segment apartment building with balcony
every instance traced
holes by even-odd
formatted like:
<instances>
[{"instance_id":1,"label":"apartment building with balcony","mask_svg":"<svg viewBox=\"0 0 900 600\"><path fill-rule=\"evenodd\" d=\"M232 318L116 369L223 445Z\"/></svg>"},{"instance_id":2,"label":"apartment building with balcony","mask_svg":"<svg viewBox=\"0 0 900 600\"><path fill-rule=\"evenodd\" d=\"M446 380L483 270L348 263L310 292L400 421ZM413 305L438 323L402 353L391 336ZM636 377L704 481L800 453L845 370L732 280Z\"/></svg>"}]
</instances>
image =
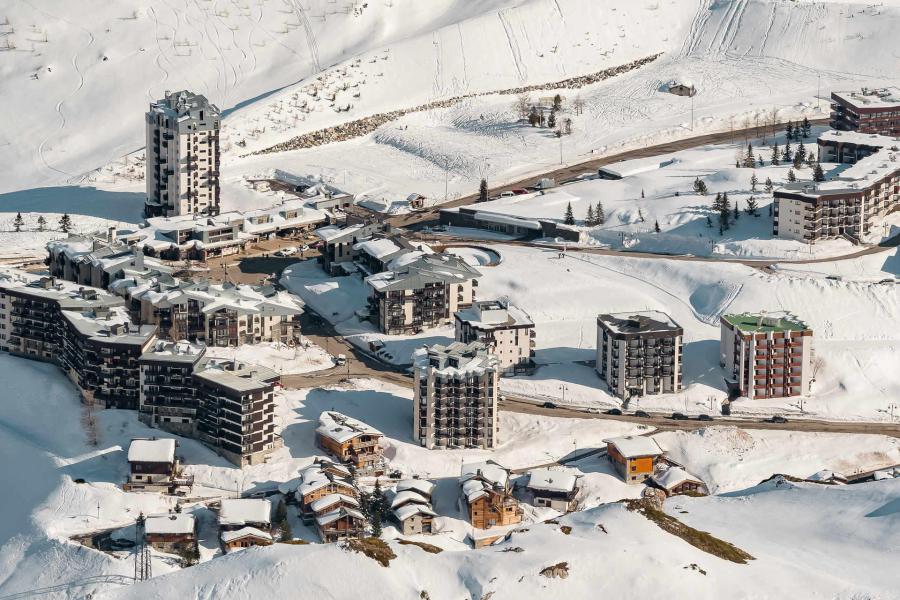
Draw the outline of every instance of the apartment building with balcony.
<instances>
[{"instance_id":1,"label":"apartment building with balcony","mask_svg":"<svg viewBox=\"0 0 900 600\"><path fill-rule=\"evenodd\" d=\"M456 341L466 344L477 341L483 343L498 360L501 373L508 374L526 372L534 368L535 342L535 330L534 323L526 312L504 300L475 301L471 307L463 309L454 313Z\"/></svg>"},{"instance_id":2,"label":"apartment building with balcony","mask_svg":"<svg viewBox=\"0 0 900 600\"><path fill-rule=\"evenodd\" d=\"M64 330L62 312L67 311L90 311L96 309L109 309L123 305L123 300L98 289L80 286L51 277L39 277L23 271L11 269L0 271L0 349L15 355L61 365Z\"/></svg>"},{"instance_id":3,"label":"apartment building with balcony","mask_svg":"<svg viewBox=\"0 0 900 600\"><path fill-rule=\"evenodd\" d=\"M382 224L374 223L370 224L355 224L342 227L334 225L320 228L316 232L317 236L322 240L321 244L319 260L324 271L332 275L338 274L345 268L351 266L359 253L358 244L371 239L376 233L381 232L383 228Z\"/></svg>"},{"instance_id":4,"label":"apartment building with balcony","mask_svg":"<svg viewBox=\"0 0 900 600\"><path fill-rule=\"evenodd\" d=\"M421 445L428 448L494 448L498 440L498 400L499 360L480 342L463 343L454 342L446 346L436 345L414 351L414 390L413 437Z\"/></svg>"},{"instance_id":5,"label":"apartment building with balcony","mask_svg":"<svg viewBox=\"0 0 900 600\"><path fill-rule=\"evenodd\" d=\"M324 411L319 418L319 425L316 430L316 442L319 447L342 462L351 465L359 474L374 475L384 474L384 464L382 442L384 434L368 424L335 411Z\"/></svg>"},{"instance_id":6,"label":"apartment building with balcony","mask_svg":"<svg viewBox=\"0 0 900 600\"><path fill-rule=\"evenodd\" d=\"M143 252L116 241L115 227L111 229L106 238L93 235L74 236L47 243L49 274L58 279L107 290L114 282L124 278L145 277L155 274L171 274L173 269L159 260L145 256Z\"/></svg>"},{"instance_id":7,"label":"apartment building with balcony","mask_svg":"<svg viewBox=\"0 0 900 600\"><path fill-rule=\"evenodd\" d=\"M369 289L368 303L371 317L384 334L412 334L428 328L450 323L455 312L472 305L475 298L474 292L480 272L466 263L462 258L444 254L433 254L421 256L395 270L382 272L365 278Z\"/></svg>"},{"instance_id":8,"label":"apartment building with balcony","mask_svg":"<svg viewBox=\"0 0 900 600\"><path fill-rule=\"evenodd\" d=\"M215 215L219 213L220 195L219 175L220 163L220 110L203 96L185 90L172 93L167 91L164 98L151 104L146 116L146 196L144 212L146 217L197 214Z\"/></svg>"},{"instance_id":9,"label":"apartment building with balcony","mask_svg":"<svg viewBox=\"0 0 900 600\"><path fill-rule=\"evenodd\" d=\"M824 239L845 238L855 243L863 242L872 234L880 233L879 223L890 213L900 208L900 151L900 140L891 137L853 132L829 131L821 135L818 141L820 161L841 163L825 182L795 182L776 189L774 193L773 232L775 236L810 243Z\"/></svg>"},{"instance_id":10,"label":"apartment building with balcony","mask_svg":"<svg viewBox=\"0 0 900 600\"><path fill-rule=\"evenodd\" d=\"M676 393L682 389L682 348L683 329L668 315L659 311L642 311L599 315L597 319L597 350L596 369L611 393L623 399L665 393Z\"/></svg>"},{"instance_id":11,"label":"apartment building with balcony","mask_svg":"<svg viewBox=\"0 0 900 600\"><path fill-rule=\"evenodd\" d=\"M156 325L132 324L125 307L94 307L86 310L65 310L61 312L62 342L59 365L78 388L85 403L100 407L137 410L139 405L140 356L156 341Z\"/></svg>"},{"instance_id":12,"label":"apartment building with balcony","mask_svg":"<svg viewBox=\"0 0 900 600\"><path fill-rule=\"evenodd\" d=\"M157 324L161 336L174 341L185 340L204 343L209 346L231 347L266 342L294 343L300 339L300 318L304 306L300 299L286 292L276 290L274 286L254 286L228 283L216 284L203 280L189 281L160 276L148 279L134 278L117 282L113 290L127 299L134 319L144 323Z\"/></svg>"},{"instance_id":13,"label":"apartment building with balcony","mask_svg":"<svg viewBox=\"0 0 900 600\"><path fill-rule=\"evenodd\" d=\"M206 346L184 342L176 342L157 340L138 359L140 369L138 419L147 425L184 436L196 437L196 426L200 405L199 390L193 379L193 373L205 356Z\"/></svg>"},{"instance_id":14,"label":"apartment building with balcony","mask_svg":"<svg viewBox=\"0 0 900 600\"><path fill-rule=\"evenodd\" d=\"M725 371L725 379L731 394L750 398L776 398L807 395L809 391L813 350L813 332L805 323L788 313L766 314L745 314L723 315L720 320L721 336L720 340L721 364Z\"/></svg>"},{"instance_id":15,"label":"apartment building with balcony","mask_svg":"<svg viewBox=\"0 0 900 600\"><path fill-rule=\"evenodd\" d=\"M282 439L275 433L274 412L274 388L279 379L279 373L265 367L232 361L205 360L198 365L193 375L194 381L198 387L199 403L197 430L199 439L213 448L228 460L240 467L262 463L267 455L282 445Z\"/></svg>"},{"instance_id":16,"label":"apartment building with balcony","mask_svg":"<svg viewBox=\"0 0 900 600\"><path fill-rule=\"evenodd\" d=\"M887 88L863 88L859 91L839 92L831 92L831 108L830 125L832 129L890 136L900 135L900 89L893 87Z\"/></svg>"}]
</instances>

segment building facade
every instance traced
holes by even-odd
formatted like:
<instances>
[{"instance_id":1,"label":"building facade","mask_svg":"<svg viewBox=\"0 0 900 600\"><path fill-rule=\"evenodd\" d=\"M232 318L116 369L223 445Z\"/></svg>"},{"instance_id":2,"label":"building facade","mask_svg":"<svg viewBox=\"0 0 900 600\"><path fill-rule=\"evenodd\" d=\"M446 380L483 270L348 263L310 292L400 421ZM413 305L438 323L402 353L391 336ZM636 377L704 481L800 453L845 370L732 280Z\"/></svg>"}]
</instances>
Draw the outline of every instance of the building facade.
<instances>
[{"instance_id":1,"label":"building facade","mask_svg":"<svg viewBox=\"0 0 900 600\"><path fill-rule=\"evenodd\" d=\"M597 319L598 331L596 369L601 378L605 381L610 392L623 399L663 393L676 393L682 389L682 345L683 329L666 314L658 311L646 311L632 313L600 314Z\"/></svg>"},{"instance_id":2,"label":"building facade","mask_svg":"<svg viewBox=\"0 0 900 600\"><path fill-rule=\"evenodd\" d=\"M720 346L721 354L721 364L726 373L725 378L732 394L749 398L776 398L807 395L810 387L813 355L813 332L807 325L792 315L783 313L775 315L749 314L731 314L722 316L720 320L721 334Z\"/></svg>"},{"instance_id":3,"label":"building facade","mask_svg":"<svg viewBox=\"0 0 900 600\"><path fill-rule=\"evenodd\" d=\"M413 436L416 441L427 448L494 448L498 440L498 397L499 361L481 342L466 343L454 342L446 346L436 345L418 350L414 354L414 395Z\"/></svg>"},{"instance_id":4,"label":"building facade","mask_svg":"<svg viewBox=\"0 0 900 600\"><path fill-rule=\"evenodd\" d=\"M513 525L521 522L525 513L513 495L509 470L493 461L489 460L481 463L463 464L461 471L460 484L461 502L466 507L469 520L473 527L483 529Z\"/></svg>"},{"instance_id":5,"label":"building facade","mask_svg":"<svg viewBox=\"0 0 900 600\"><path fill-rule=\"evenodd\" d=\"M859 91L843 92L832 92L830 125L833 129L845 131L856 131L861 133L894 136L900 135L900 91L896 88L886 88L874 89L864 88Z\"/></svg>"},{"instance_id":6,"label":"building facade","mask_svg":"<svg viewBox=\"0 0 900 600\"><path fill-rule=\"evenodd\" d=\"M474 290L480 273L460 258L452 255L439 254L422 256L394 271L387 271L370 276L366 280L369 287L368 301L371 318L384 334L412 334L428 328L450 323L453 314L459 310L471 306L475 298Z\"/></svg>"},{"instance_id":7,"label":"building facade","mask_svg":"<svg viewBox=\"0 0 900 600\"><path fill-rule=\"evenodd\" d=\"M206 347L185 342L170 342L158 340L138 358L140 370L138 419L147 425L181 435L196 437L196 426L200 405L199 389L193 378L194 371L205 355Z\"/></svg>"},{"instance_id":8,"label":"building facade","mask_svg":"<svg viewBox=\"0 0 900 600\"><path fill-rule=\"evenodd\" d=\"M821 135L818 141L820 161L841 163L852 165L840 170L837 176L823 182L799 182L785 185L774 191L773 233L778 237L810 243L823 239L845 238L855 243L866 241L869 234L880 234L879 222L889 213L900 208L900 164L897 159L900 142L891 137L852 132L830 131Z\"/></svg>"},{"instance_id":9,"label":"building facade","mask_svg":"<svg viewBox=\"0 0 900 600\"><path fill-rule=\"evenodd\" d=\"M151 104L146 116L146 184L145 217L193 214L215 215L219 213L220 197L219 175L220 161L220 113L218 108L201 95L185 91L167 93L164 98Z\"/></svg>"},{"instance_id":10,"label":"building facade","mask_svg":"<svg viewBox=\"0 0 900 600\"><path fill-rule=\"evenodd\" d=\"M358 472L362 474L380 475L384 473L384 466L382 442L383 434L376 429L360 421L334 411L324 411L319 418L319 425L316 430L316 442L319 447L342 462L350 465Z\"/></svg>"},{"instance_id":11,"label":"building facade","mask_svg":"<svg viewBox=\"0 0 900 600\"><path fill-rule=\"evenodd\" d=\"M501 371L506 374L526 372L534 368L535 342L535 330L533 321L524 311L505 301L477 301L470 307L454 313L456 342L469 343L475 341L481 342L498 358Z\"/></svg>"},{"instance_id":12,"label":"building facade","mask_svg":"<svg viewBox=\"0 0 900 600\"><path fill-rule=\"evenodd\" d=\"M646 436L623 436L604 440L607 444L607 458L627 484L634 484L641 483L653 475L660 458L664 453L653 438Z\"/></svg>"}]
</instances>

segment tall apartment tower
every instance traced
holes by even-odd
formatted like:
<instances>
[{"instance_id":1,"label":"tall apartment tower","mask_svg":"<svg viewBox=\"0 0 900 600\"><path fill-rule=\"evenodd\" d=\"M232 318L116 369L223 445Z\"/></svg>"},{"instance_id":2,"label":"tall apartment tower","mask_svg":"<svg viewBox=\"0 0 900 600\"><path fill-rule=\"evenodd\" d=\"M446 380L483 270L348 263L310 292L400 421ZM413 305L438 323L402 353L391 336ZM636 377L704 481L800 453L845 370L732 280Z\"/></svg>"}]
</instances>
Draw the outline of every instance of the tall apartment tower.
<instances>
[{"instance_id":1,"label":"tall apartment tower","mask_svg":"<svg viewBox=\"0 0 900 600\"><path fill-rule=\"evenodd\" d=\"M414 398L414 438L423 446L430 448L493 448L497 443L497 412L499 361L481 342L464 343L454 342L446 346L436 345L418 350L413 354L415 387Z\"/></svg>"},{"instance_id":2,"label":"tall apartment tower","mask_svg":"<svg viewBox=\"0 0 900 600\"><path fill-rule=\"evenodd\" d=\"M191 214L218 215L220 210L219 166L220 162L219 132L220 126L220 110L203 96L184 91L172 93L167 92L165 98L151 104L146 116L146 185L145 218Z\"/></svg>"},{"instance_id":3,"label":"tall apartment tower","mask_svg":"<svg viewBox=\"0 0 900 600\"><path fill-rule=\"evenodd\" d=\"M735 314L721 316L721 363L726 373L726 382L733 393L750 398L775 398L804 395L808 392L811 374L813 332L807 325L790 314L785 313L780 315Z\"/></svg>"},{"instance_id":4,"label":"tall apartment tower","mask_svg":"<svg viewBox=\"0 0 900 600\"><path fill-rule=\"evenodd\" d=\"M602 314L597 317L598 332L596 370L613 394L624 399L646 395L679 392L682 388L682 347L683 329L666 314L658 311L646 311L629 313Z\"/></svg>"}]
</instances>

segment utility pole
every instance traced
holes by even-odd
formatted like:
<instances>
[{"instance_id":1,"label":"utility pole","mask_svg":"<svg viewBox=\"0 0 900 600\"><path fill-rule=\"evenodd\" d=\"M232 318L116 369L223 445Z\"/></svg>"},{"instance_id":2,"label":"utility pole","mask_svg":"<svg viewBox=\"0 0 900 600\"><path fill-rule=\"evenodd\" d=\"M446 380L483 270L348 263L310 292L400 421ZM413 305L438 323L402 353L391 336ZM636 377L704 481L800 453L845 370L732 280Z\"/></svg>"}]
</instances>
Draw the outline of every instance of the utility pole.
<instances>
[{"instance_id":1,"label":"utility pole","mask_svg":"<svg viewBox=\"0 0 900 600\"><path fill-rule=\"evenodd\" d=\"M565 393L567 389L567 386L565 385L561 385L560 388L562 391L562 403L565 404Z\"/></svg>"},{"instance_id":2,"label":"utility pole","mask_svg":"<svg viewBox=\"0 0 900 600\"><path fill-rule=\"evenodd\" d=\"M821 111L820 110L820 86L821 74L817 72L817 95L816 93L817 99L817 112Z\"/></svg>"},{"instance_id":3,"label":"utility pole","mask_svg":"<svg viewBox=\"0 0 900 600\"><path fill-rule=\"evenodd\" d=\"M559 146L560 154L560 165L563 165L563 138L561 134L559 137L559 142L560 142Z\"/></svg>"},{"instance_id":4,"label":"utility pole","mask_svg":"<svg viewBox=\"0 0 900 600\"><path fill-rule=\"evenodd\" d=\"M690 129L693 133L694 129L694 93L690 93L691 105L691 118Z\"/></svg>"},{"instance_id":5,"label":"utility pole","mask_svg":"<svg viewBox=\"0 0 900 600\"><path fill-rule=\"evenodd\" d=\"M137 519L135 530L135 553L134 576L134 581L143 581L148 580L152 577L150 552L145 539L145 523L146 519L141 511Z\"/></svg>"}]
</instances>

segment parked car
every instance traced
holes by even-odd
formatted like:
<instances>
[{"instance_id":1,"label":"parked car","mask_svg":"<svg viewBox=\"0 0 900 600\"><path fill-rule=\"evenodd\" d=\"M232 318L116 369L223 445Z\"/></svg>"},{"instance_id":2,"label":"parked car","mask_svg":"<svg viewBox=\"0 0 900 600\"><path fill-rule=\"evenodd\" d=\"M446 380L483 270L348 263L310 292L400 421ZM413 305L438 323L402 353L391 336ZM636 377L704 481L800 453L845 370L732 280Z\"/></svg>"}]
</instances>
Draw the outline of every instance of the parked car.
<instances>
[{"instance_id":1,"label":"parked car","mask_svg":"<svg viewBox=\"0 0 900 600\"><path fill-rule=\"evenodd\" d=\"M600 414L601 412L599 408L593 407L591 407L587 409L587 412L590 414Z\"/></svg>"},{"instance_id":2,"label":"parked car","mask_svg":"<svg viewBox=\"0 0 900 600\"><path fill-rule=\"evenodd\" d=\"M650 415L645 411L641 410L637 410L634 414L635 417L648 418L650 418Z\"/></svg>"},{"instance_id":3,"label":"parked car","mask_svg":"<svg viewBox=\"0 0 900 600\"><path fill-rule=\"evenodd\" d=\"M606 409L605 414L609 415L620 416L623 414L621 410L617 408L613 408L608 410L607 411Z\"/></svg>"},{"instance_id":4,"label":"parked car","mask_svg":"<svg viewBox=\"0 0 900 600\"><path fill-rule=\"evenodd\" d=\"M530 192L526 189L522 188L516 188L518 189L513 189L512 192L515 195L522 195L527 194Z\"/></svg>"},{"instance_id":5,"label":"parked car","mask_svg":"<svg viewBox=\"0 0 900 600\"><path fill-rule=\"evenodd\" d=\"M676 420L688 420L688 416L682 413L677 412L673 412L670 418Z\"/></svg>"},{"instance_id":6,"label":"parked car","mask_svg":"<svg viewBox=\"0 0 900 600\"><path fill-rule=\"evenodd\" d=\"M346 365L347 361L346 355L342 354L338 354L335 360L336 365L341 366Z\"/></svg>"},{"instance_id":7,"label":"parked car","mask_svg":"<svg viewBox=\"0 0 900 600\"><path fill-rule=\"evenodd\" d=\"M499 194L499 198L503 198L514 197L516 194L512 191L504 191Z\"/></svg>"},{"instance_id":8,"label":"parked car","mask_svg":"<svg viewBox=\"0 0 900 600\"><path fill-rule=\"evenodd\" d=\"M296 247L290 246L281 249L275 252L275 255L281 257L288 257L297 254L298 250Z\"/></svg>"},{"instance_id":9,"label":"parked car","mask_svg":"<svg viewBox=\"0 0 900 600\"><path fill-rule=\"evenodd\" d=\"M306 244L305 244L300 248L300 252L303 253L304 253L310 250L310 246Z\"/></svg>"},{"instance_id":10,"label":"parked car","mask_svg":"<svg viewBox=\"0 0 900 600\"><path fill-rule=\"evenodd\" d=\"M559 406L552 402L544 402L542 405L543 408L552 409L557 409L558 407Z\"/></svg>"},{"instance_id":11,"label":"parked car","mask_svg":"<svg viewBox=\"0 0 900 600\"><path fill-rule=\"evenodd\" d=\"M774 423L787 423L788 421L786 418L780 415L775 415L768 419L769 422Z\"/></svg>"},{"instance_id":12,"label":"parked car","mask_svg":"<svg viewBox=\"0 0 900 600\"><path fill-rule=\"evenodd\" d=\"M696 418L700 421L713 421L713 417L711 415L705 414L701 414Z\"/></svg>"}]
</instances>

